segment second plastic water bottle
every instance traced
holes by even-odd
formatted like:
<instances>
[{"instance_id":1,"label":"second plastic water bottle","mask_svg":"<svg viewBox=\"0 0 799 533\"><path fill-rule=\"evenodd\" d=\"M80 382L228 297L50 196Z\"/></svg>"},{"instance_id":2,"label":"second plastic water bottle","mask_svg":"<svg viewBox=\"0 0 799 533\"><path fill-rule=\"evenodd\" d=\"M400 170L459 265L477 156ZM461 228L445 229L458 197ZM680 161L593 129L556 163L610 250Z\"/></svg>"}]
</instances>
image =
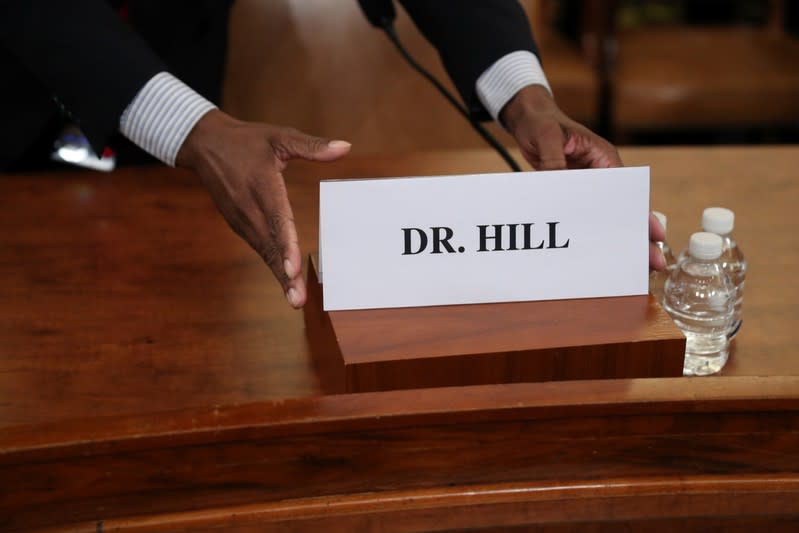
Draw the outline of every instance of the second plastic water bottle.
<instances>
[{"instance_id":1,"label":"second plastic water bottle","mask_svg":"<svg viewBox=\"0 0 799 533\"><path fill-rule=\"evenodd\" d=\"M731 233L734 227L734 213L729 209L717 207L711 207L704 210L702 218L702 227L703 231L714 233L722 237L722 252L719 261L736 289L733 318L728 335L731 340L737 334L741 326L741 314L743 299L743 293L747 268L747 263L741 250Z\"/></svg>"},{"instance_id":2,"label":"second plastic water bottle","mask_svg":"<svg viewBox=\"0 0 799 533\"><path fill-rule=\"evenodd\" d=\"M718 260L722 252L722 239L716 234L701 232L692 234L689 245L688 255L672 272L665 284L663 306L686 337L686 351L683 374L688 375L706 375L716 373L725 365L728 358L728 331L733 318L733 309L735 289Z\"/></svg>"}]
</instances>

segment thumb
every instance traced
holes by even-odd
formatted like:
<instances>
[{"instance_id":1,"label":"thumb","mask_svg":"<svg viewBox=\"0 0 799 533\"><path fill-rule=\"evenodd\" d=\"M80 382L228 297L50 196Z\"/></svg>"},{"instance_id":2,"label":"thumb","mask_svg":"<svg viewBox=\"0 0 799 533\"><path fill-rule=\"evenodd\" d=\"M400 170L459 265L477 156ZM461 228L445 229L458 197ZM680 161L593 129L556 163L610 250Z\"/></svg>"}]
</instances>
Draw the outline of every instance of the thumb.
<instances>
[{"instance_id":1,"label":"thumb","mask_svg":"<svg viewBox=\"0 0 799 533\"><path fill-rule=\"evenodd\" d=\"M352 146L349 142L341 140L330 140L305 134L295 130L288 130L272 143L279 158L285 161L295 158L299 158L314 161L331 161L339 158L347 154Z\"/></svg>"}]
</instances>

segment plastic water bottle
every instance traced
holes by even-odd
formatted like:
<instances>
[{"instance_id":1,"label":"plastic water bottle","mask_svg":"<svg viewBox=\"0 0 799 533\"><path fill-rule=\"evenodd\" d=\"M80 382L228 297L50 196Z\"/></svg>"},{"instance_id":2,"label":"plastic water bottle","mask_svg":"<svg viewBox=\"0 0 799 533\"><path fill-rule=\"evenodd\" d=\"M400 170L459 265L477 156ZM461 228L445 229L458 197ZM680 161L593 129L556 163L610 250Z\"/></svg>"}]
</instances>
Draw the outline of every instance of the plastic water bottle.
<instances>
[{"instance_id":1,"label":"plastic water bottle","mask_svg":"<svg viewBox=\"0 0 799 533\"><path fill-rule=\"evenodd\" d=\"M735 289L719 261L722 251L722 238L716 234L702 232L691 235L688 256L676 266L665 284L663 306L686 337L686 350L683 375L706 375L716 373L725 365L728 358L728 333L732 320Z\"/></svg>"},{"instance_id":2,"label":"plastic water bottle","mask_svg":"<svg viewBox=\"0 0 799 533\"><path fill-rule=\"evenodd\" d=\"M671 271L676 267L677 262L670 247L665 240L656 243L665 259L666 267L663 271L653 271L650 273L649 284L650 293L655 297L657 302L662 302L664 294L664 285L666 280L669 276ZM662 213L657 211L653 211L654 216L658 219L665 232L667 227L667 217Z\"/></svg>"},{"instance_id":3,"label":"plastic water bottle","mask_svg":"<svg viewBox=\"0 0 799 533\"><path fill-rule=\"evenodd\" d=\"M704 210L702 218L702 227L703 231L714 233L722 237L722 253L719 261L728 275L736 290L734 301L734 314L732 323L728 332L728 336L731 340L738 332L742 323L741 314L743 299L743 294L747 264L743 254L731 234L734 227L734 212L728 209L719 207L711 207Z\"/></svg>"}]
</instances>

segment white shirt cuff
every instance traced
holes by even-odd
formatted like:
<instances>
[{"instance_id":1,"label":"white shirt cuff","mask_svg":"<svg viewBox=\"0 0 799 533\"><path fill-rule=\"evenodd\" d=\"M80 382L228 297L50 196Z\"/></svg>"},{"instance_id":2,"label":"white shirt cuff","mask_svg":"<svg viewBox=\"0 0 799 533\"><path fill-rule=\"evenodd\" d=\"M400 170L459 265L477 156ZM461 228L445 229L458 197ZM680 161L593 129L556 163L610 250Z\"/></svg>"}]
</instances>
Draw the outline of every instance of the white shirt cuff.
<instances>
[{"instance_id":1,"label":"white shirt cuff","mask_svg":"<svg viewBox=\"0 0 799 533\"><path fill-rule=\"evenodd\" d=\"M491 116L498 121L499 113L512 97L523 88L530 85L543 85L551 95L553 93L538 59L532 52L520 50L508 54L499 59L480 75L476 83L476 90L478 97Z\"/></svg>"},{"instance_id":2,"label":"white shirt cuff","mask_svg":"<svg viewBox=\"0 0 799 533\"><path fill-rule=\"evenodd\" d=\"M168 165L174 166L177 153L194 125L209 111L217 107L168 72L160 72L148 81L125 110L120 119L120 132L138 146Z\"/></svg>"}]
</instances>

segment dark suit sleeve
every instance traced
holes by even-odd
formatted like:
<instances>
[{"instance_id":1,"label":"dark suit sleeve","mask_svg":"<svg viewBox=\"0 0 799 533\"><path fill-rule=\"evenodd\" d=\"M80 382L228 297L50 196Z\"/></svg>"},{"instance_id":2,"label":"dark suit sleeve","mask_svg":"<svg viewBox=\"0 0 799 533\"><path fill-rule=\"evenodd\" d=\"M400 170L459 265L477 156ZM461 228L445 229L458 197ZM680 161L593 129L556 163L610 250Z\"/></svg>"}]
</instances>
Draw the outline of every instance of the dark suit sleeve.
<instances>
[{"instance_id":1,"label":"dark suit sleeve","mask_svg":"<svg viewBox=\"0 0 799 533\"><path fill-rule=\"evenodd\" d=\"M490 119L489 115L477 97L475 85L479 76L496 61L508 53L524 49L539 56L525 12L516 0L401 0L402 4L423 34L438 50L444 65L472 115L479 119Z\"/></svg>"},{"instance_id":2,"label":"dark suit sleeve","mask_svg":"<svg viewBox=\"0 0 799 533\"><path fill-rule=\"evenodd\" d=\"M150 49L103 0L0 0L0 44L49 91L79 125L98 153L109 136L117 130L120 116L142 86L153 76L166 68Z\"/></svg>"}]
</instances>

